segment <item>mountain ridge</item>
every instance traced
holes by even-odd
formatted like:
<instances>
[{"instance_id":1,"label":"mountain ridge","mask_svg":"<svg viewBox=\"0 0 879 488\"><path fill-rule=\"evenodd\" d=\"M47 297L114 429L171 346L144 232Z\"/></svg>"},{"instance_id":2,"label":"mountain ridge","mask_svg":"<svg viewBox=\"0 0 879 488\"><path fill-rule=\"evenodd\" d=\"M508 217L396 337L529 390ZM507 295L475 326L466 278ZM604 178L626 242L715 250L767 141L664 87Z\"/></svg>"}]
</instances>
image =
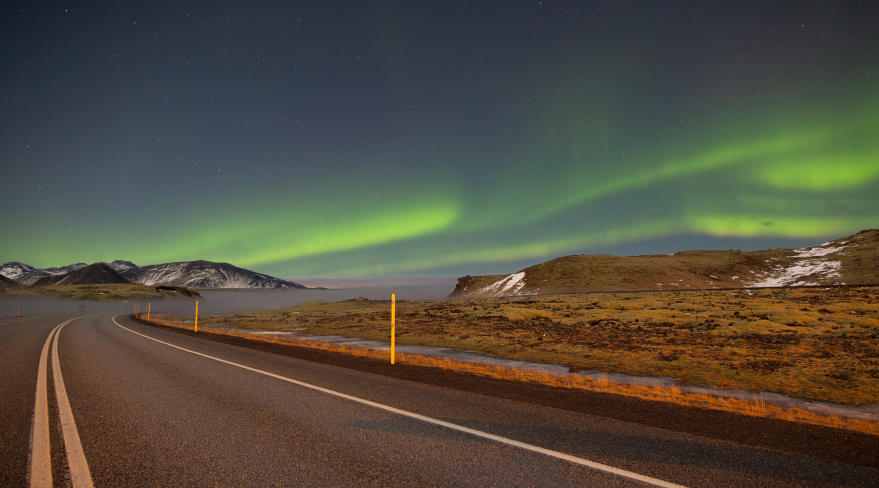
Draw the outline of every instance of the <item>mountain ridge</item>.
<instances>
[{"instance_id":1,"label":"mountain ridge","mask_svg":"<svg viewBox=\"0 0 879 488\"><path fill-rule=\"evenodd\" d=\"M13 288L17 288L23 286L19 283L0 274L0 290L4 290Z\"/></svg>"},{"instance_id":2,"label":"mountain ridge","mask_svg":"<svg viewBox=\"0 0 879 488\"><path fill-rule=\"evenodd\" d=\"M89 284L119 284L128 283L130 282L118 274L115 270L105 263L95 263L75 270L65 274L48 276L40 279L34 283L34 286L82 285Z\"/></svg>"},{"instance_id":3,"label":"mountain ridge","mask_svg":"<svg viewBox=\"0 0 879 488\"><path fill-rule=\"evenodd\" d=\"M88 266L84 263L78 263L58 268L51 268L39 269L21 262L8 262L0 267L0 275L24 285L32 285L39 280L47 277L63 275Z\"/></svg>"},{"instance_id":4,"label":"mountain ridge","mask_svg":"<svg viewBox=\"0 0 879 488\"><path fill-rule=\"evenodd\" d=\"M130 268L122 272L122 276L132 282L151 286L160 284L165 285L199 289L206 288L260 288L283 289L306 289L304 285L240 268L227 263L217 263L209 261L198 260Z\"/></svg>"},{"instance_id":5,"label":"mountain ridge","mask_svg":"<svg viewBox=\"0 0 879 488\"><path fill-rule=\"evenodd\" d=\"M202 260L160 264L140 267L129 261L117 260L110 263L101 262L89 265L79 263L59 268L39 269L21 262L8 262L0 267L0 276L16 285L54 286L59 285L121 283L138 283L150 286L160 286L203 289L208 288L226 288L307 289L304 285L237 267L227 263L218 263ZM5 283L4 288L15 285Z\"/></svg>"},{"instance_id":6,"label":"mountain ridge","mask_svg":"<svg viewBox=\"0 0 879 488\"><path fill-rule=\"evenodd\" d=\"M879 284L879 230L871 229L815 246L798 249L775 249L746 252L736 250L722 251L684 251L668 255L617 256L611 255L577 255L561 257L523 269L510 275L465 276L460 278L449 298L474 298L559 293L641 291L667 291L671 290L860 284Z\"/></svg>"}]
</instances>

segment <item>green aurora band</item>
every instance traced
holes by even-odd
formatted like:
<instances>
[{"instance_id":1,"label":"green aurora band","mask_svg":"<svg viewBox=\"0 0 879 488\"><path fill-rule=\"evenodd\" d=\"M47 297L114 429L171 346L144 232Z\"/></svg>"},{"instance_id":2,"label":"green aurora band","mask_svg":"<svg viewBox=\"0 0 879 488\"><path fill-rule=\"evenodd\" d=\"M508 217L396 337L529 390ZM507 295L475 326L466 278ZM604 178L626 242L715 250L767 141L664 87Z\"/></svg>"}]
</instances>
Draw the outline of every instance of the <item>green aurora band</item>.
<instances>
[{"instance_id":1,"label":"green aurora band","mask_svg":"<svg viewBox=\"0 0 879 488\"><path fill-rule=\"evenodd\" d=\"M561 113L554 110L510 151L498 155L497 174L476 183L455 171L464 166L441 161L425 161L433 170L393 173L394 169L413 162L400 155L387 174L348 176L330 192L300 187L294 198L284 192L284 182L267 184L259 195L232 195L221 209L195 205L183 211L162 210L147 222L138 223L111 244L95 237L100 227L79 229L59 245L52 229L64 225L62 219L29 228L35 237L5 243L6 256L38 266L55 266L77 261L91 262L121 258L143 265L180 260L203 259L228 262L285 277L343 277L416 274L471 265L529 260L536 262L565 254L587 252L592 248L685 234L743 238L770 236L800 238L839 236L876 226L879 213L879 99L870 85L845 97L833 97L833 103L818 101L782 111L778 102L739 118L731 108L723 122L714 121L701 127L668 130L646 141L623 135L614 138L614 124L601 122L614 107L596 109L593 102L570 103Z\"/></svg>"}]
</instances>

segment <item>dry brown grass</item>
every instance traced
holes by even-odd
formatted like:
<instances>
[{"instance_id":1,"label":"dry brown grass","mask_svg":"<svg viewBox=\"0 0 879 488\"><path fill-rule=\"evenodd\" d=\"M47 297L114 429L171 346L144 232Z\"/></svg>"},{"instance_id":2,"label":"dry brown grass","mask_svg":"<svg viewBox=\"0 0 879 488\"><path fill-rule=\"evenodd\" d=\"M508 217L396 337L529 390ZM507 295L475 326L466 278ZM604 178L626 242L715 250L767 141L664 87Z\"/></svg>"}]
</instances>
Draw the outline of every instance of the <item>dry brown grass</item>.
<instances>
[{"instance_id":1,"label":"dry brown grass","mask_svg":"<svg viewBox=\"0 0 879 488\"><path fill-rule=\"evenodd\" d=\"M398 344L451 347L480 351L510 359L565 365L571 368L673 378L685 385L703 385L716 388L774 392L804 399L858 405L879 401L879 287L818 289L786 289L590 294L397 303L397 340ZM359 299L335 303L310 303L287 309L203 318L204 322L226 323L235 328L298 332L313 335L330 335L388 341L389 336L390 302Z\"/></svg>"},{"instance_id":2,"label":"dry brown grass","mask_svg":"<svg viewBox=\"0 0 879 488\"><path fill-rule=\"evenodd\" d=\"M671 254L632 256L592 255L575 255L556 258L521 270L525 275L523 293L578 293L616 291L631 291L694 290L724 288L742 288L773 274L775 266L787 269L800 263L801 254L791 249L772 249L752 252L730 251L687 251ZM825 250L838 249L821 257L813 256L808 259L840 264L838 273L822 276L816 274L809 277L808 282L815 284L837 285L843 283L866 285L879 285L879 230L873 229L832 241ZM453 295L462 297L493 296L497 291L484 290L507 275L468 276L459 279Z\"/></svg>"},{"instance_id":3,"label":"dry brown grass","mask_svg":"<svg viewBox=\"0 0 879 488\"><path fill-rule=\"evenodd\" d=\"M159 290L155 287L132 283L116 284L66 285L42 286L24 286L7 289L6 294L18 296L30 296L49 295L78 300L115 301L136 299L189 298L171 290Z\"/></svg>"},{"instance_id":4,"label":"dry brown grass","mask_svg":"<svg viewBox=\"0 0 879 488\"><path fill-rule=\"evenodd\" d=\"M508 358L633 374L676 378L685 384L785 393L798 398L810 398L795 392L814 392L843 404L877 403L879 360L876 337L879 309L876 288L846 289L794 289L578 295L459 301L397 303L397 343L477 349ZM335 303L314 302L283 310L200 318L201 328L212 333L375 358L387 358L387 351L223 328L211 328L207 323L224 323L240 329L294 331L316 335L335 335L387 341L390 321L390 302L359 299ZM879 435L879 423L818 414L806 410L757 401L686 392L677 387L623 385L604 378L573 377L401 353L396 354L397 362L452 370L503 379L590 390L758 416L847 429ZM184 329L193 327L167 317L155 317L153 322Z\"/></svg>"}]
</instances>

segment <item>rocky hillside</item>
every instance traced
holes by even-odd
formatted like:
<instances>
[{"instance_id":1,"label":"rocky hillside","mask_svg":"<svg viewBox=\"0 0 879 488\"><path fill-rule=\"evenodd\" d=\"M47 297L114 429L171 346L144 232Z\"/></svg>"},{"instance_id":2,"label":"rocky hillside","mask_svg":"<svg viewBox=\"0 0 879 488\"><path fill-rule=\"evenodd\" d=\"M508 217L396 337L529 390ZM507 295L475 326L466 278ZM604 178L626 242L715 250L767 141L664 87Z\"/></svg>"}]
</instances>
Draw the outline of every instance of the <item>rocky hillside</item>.
<instances>
[{"instance_id":1,"label":"rocky hillside","mask_svg":"<svg viewBox=\"0 0 879 488\"><path fill-rule=\"evenodd\" d=\"M44 286L82 284L138 283L150 286L197 288L251 288L294 289L307 288L300 284L240 268L227 263L216 263L208 261L189 261L139 267L129 261L116 260L111 263L98 263L87 265L81 263L59 268L38 269L23 263L9 262L0 267L0 276L19 285L31 285Z\"/></svg>"},{"instance_id":2,"label":"rocky hillside","mask_svg":"<svg viewBox=\"0 0 879 488\"><path fill-rule=\"evenodd\" d=\"M23 286L18 283L4 276L0 275L0 290L4 290L18 287Z\"/></svg>"},{"instance_id":3,"label":"rocky hillside","mask_svg":"<svg viewBox=\"0 0 879 488\"><path fill-rule=\"evenodd\" d=\"M52 276L60 276L87 266L85 263L78 263L59 268L53 268L39 269L23 263L17 262L8 262L0 267L0 275L24 285L31 285L44 278Z\"/></svg>"},{"instance_id":4,"label":"rocky hillside","mask_svg":"<svg viewBox=\"0 0 879 488\"><path fill-rule=\"evenodd\" d=\"M27 283L26 278L27 277L37 271L42 271L21 262L7 262L0 269L0 276L21 284L31 284L40 278L48 275L48 273L42 273L34 279L31 283Z\"/></svg>"},{"instance_id":5,"label":"rocky hillside","mask_svg":"<svg viewBox=\"0 0 879 488\"><path fill-rule=\"evenodd\" d=\"M114 261L107 264L118 273L122 273L122 272L132 268L138 267L133 263L129 261L119 260Z\"/></svg>"},{"instance_id":6,"label":"rocky hillside","mask_svg":"<svg viewBox=\"0 0 879 488\"><path fill-rule=\"evenodd\" d=\"M34 286L80 285L105 284L114 284L129 283L129 281L122 277L113 269L105 263L96 263L59 276L47 276L35 282Z\"/></svg>"},{"instance_id":7,"label":"rocky hillside","mask_svg":"<svg viewBox=\"0 0 879 488\"><path fill-rule=\"evenodd\" d=\"M307 288L303 285L240 268L227 263L218 263L207 261L190 261L130 268L122 272L122 276L132 282L152 286L157 285L176 286L190 288L269 288L276 289Z\"/></svg>"},{"instance_id":8,"label":"rocky hillside","mask_svg":"<svg viewBox=\"0 0 879 488\"><path fill-rule=\"evenodd\" d=\"M800 249L777 249L751 252L731 251L687 251L674 254L624 257L608 255L578 255L559 258L524 269L510 275L470 276L460 277L451 297L481 297L526 295L544 293L740 288L819 285L860 284L879 284L879 230L867 230L854 235L817 246Z\"/></svg>"}]
</instances>

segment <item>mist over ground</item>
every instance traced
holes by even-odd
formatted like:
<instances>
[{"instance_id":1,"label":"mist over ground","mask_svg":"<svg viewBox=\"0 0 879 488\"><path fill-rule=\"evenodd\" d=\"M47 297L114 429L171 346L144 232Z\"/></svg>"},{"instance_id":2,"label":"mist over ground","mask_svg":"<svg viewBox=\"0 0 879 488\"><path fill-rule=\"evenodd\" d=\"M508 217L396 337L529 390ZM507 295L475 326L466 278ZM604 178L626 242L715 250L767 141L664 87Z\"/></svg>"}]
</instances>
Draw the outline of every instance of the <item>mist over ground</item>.
<instances>
[{"instance_id":1,"label":"mist over ground","mask_svg":"<svg viewBox=\"0 0 879 488\"><path fill-rule=\"evenodd\" d=\"M335 302L360 297L377 300L390 300L392 294L396 294L397 300L436 300L446 298L454 288L453 280L423 281L405 286L402 282L393 287L384 282L374 286L361 286L356 288L276 290L199 290L201 297L198 302L200 316L206 315L232 313L283 308L310 301L320 300L328 302ZM19 316L76 314L89 313L132 313L138 304L142 313L146 313L148 305L153 313L195 314L195 300L183 299L152 299L117 301L95 301L46 296L36 297L32 296L0 295L0 318ZM329 286L333 284L328 280L317 286Z\"/></svg>"}]
</instances>

